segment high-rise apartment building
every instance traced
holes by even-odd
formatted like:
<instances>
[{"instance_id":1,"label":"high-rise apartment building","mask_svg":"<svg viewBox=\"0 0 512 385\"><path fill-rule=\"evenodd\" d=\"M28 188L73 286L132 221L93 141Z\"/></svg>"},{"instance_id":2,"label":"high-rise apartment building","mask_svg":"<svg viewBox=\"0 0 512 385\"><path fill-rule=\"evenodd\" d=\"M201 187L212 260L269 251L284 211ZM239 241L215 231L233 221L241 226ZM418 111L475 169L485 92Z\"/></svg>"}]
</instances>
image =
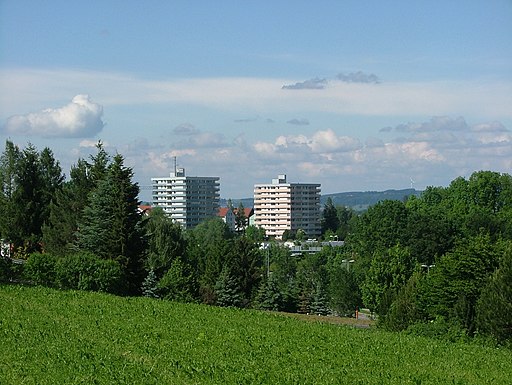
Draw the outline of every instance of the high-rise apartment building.
<instances>
[{"instance_id":1,"label":"high-rise apartment building","mask_svg":"<svg viewBox=\"0 0 512 385\"><path fill-rule=\"evenodd\" d=\"M175 171L170 173L170 177L163 177L151 178L152 184L152 195L153 205L157 207L161 207L173 220L179 223L185 228L191 228L197 225L203 220L216 216L219 208L220 192L219 181L219 177L190 177L185 175L185 168L175 168Z\"/></svg>"},{"instance_id":2,"label":"high-rise apartment building","mask_svg":"<svg viewBox=\"0 0 512 385\"><path fill-rule=\"evenodd\" d=\"M307 236L316 236L321 234L320 211L320 184L287 183L286 175L282 174L276 179L272 179L272 184L256 184L254 187L254 225L264 228L267 236L280 239L286 230L297 232L300 228L305 232Z\"/></svg>"}]
</instances>

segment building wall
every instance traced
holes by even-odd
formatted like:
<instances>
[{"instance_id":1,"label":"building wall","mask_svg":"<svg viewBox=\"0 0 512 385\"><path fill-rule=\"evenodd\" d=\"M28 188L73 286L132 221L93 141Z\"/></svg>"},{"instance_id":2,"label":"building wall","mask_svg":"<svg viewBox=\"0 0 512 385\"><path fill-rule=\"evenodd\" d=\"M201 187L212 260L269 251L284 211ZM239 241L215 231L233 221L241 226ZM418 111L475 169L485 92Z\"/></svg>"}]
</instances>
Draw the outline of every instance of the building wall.
<instances>
[{"instance_id":1,"label":"building wall","mask_svg":"<svg viewBox=\"0 0 512 385\"><path fill-rule=\"evenodd\" d=\"M152 193L153 205L161 208L174 220L179 223L185 228L191 228L195 226L205 219L216 216L219 206L220 190L218 177L186 177L184 169L178 169L176 173L171 173L170 177L152 178Z\"/></svg>"},{"instance_id":2,"label":"building wall","mask_svg":"<svg viewBox=\"0 0 512 385\"><path fill-rule=\"evenodd\" d=\"M254 188L254 209L255 225L264 228L267 236L281 238L285 230L289 230L295 232L300 229L304 230L308 236L315 236L321 234L320 217L320 184L286 183L286 175L281 174L275 179L273 179L271 184L257 184Z\"/></svg>"}]
</instances>

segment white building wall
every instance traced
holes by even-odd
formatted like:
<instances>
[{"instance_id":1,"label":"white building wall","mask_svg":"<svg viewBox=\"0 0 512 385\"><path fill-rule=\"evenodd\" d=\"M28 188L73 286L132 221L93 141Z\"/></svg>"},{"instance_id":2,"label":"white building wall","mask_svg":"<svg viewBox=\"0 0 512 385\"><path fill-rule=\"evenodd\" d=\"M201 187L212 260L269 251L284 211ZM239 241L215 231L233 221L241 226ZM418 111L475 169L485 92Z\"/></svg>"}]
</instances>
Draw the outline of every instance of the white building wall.
<instances>
[{"instance_id":1,"label":"white building wall","mask_svg":"<svg viewBox=\"0 0 512 385\"><path fill-rule=\"evenodd\" d=\"M276 179L272 179L272 184L257 184L254 188L254 207L255 225L264 228L268 237L281 238L285 230L289 230L295 232L300 229L304 230L308 236L315 236L321 234L320 219L320 184L312 184L286 183L286 175L281 174Z\"/></svg>"},{"instance_id":2,"label":"white building wall","mask_svg":"<svg viewBox=\"0 0 512 385\"><path fill-rule=\"evenodd\" d=\"M185 228L191 228L195 226L205 219L215 216L218 210L220 196L219 177L186 177L184 169L178 169L176 173L171 173L170 177L152 178L152 193L153 205L162 208L166 214Z\"/></svg>"}]
</instances>

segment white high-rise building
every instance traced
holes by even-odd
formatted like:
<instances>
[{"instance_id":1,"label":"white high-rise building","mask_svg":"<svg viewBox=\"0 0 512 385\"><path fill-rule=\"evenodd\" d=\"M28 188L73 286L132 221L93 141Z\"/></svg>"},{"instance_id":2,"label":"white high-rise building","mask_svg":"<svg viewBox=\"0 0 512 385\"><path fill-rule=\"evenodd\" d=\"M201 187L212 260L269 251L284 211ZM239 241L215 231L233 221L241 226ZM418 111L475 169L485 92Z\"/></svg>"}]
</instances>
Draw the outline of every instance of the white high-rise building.
<instances>
[{"instance_id":1,"label":"white high-rise building","mask_svg":"<svg viewBox=\"0 0 512 385\"><path fill-rule=\"evenodd\" d=\"M171 173L169 177L161 177L151 178L152 184L152 195L153 205L157 207L161 207L173 220L179 223L185 228L191 228L197 225L203 220L216 216L219 208L220 192L219 177L190 177L185 175L185 168L175 168L175 171Z\"/></svg>"},{"instance_id":2,"label":"white high-rise building","mask_svg":"<svg viewBox=\"0 0 512 385\"><path fill-rule=\"evenodd\" d=\"M267 236L280 239L285 231L288 230L294 233L301 229L305 232L307 236L316 236L321 234L320 211L320 184L287 183L286 175L280 174L277 179L272 179L272 184L256 184L254 187L254 207L255 225L263 228L266 232Z\"/></svg>"}]
</instances>

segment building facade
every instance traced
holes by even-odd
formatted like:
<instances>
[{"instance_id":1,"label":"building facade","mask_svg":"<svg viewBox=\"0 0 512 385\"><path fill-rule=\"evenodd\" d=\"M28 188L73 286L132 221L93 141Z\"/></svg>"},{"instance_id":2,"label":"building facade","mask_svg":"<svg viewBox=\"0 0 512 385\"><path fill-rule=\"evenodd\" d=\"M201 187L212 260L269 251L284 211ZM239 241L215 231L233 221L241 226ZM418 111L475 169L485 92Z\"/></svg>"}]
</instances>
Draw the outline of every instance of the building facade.
<instances>
[{"instance_id":1,"label":"building facade","mask_svg":"<svg viewBox=\"0 0 512 385\"><path fill-rule=\"evenodd\" d=\"M169 177L162 177L152 178L152 195L153 205L162 208L166 214L185 228L192 228L199 224L203 220L216 216L219 208L220 190L219 177L193 177L185 176L185 168L175 168L175 171L171 173Z\"/></svg>"},{"instance_id":2,"label":"building facade","mask_svg":"<svg viewBox=\"0 0 512 385\"><path fill-rule=\"evenodd\" d=\"M303 230L308 237L313 237L321 234L320 209L320 184L287 183L286 175L281 174L269 184L256 184L254 187L254 224L264 229L268 237L274 237L277 239L281 239L284 232L287 230L295 234L299 229Z\"/></svg>"}]
</instances>

